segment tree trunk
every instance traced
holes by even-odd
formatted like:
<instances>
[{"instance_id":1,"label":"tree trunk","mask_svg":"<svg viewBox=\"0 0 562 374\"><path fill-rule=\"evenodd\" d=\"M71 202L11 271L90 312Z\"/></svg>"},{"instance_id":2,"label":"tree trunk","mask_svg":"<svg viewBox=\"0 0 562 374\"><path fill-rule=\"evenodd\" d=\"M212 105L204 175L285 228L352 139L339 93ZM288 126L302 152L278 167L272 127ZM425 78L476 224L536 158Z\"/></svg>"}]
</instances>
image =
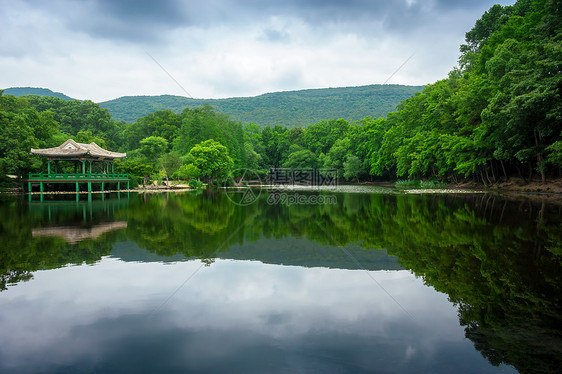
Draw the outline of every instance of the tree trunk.
<instances>
[{"instance_id":1,"label":"tree trunk","mask_svg":"<svg viewBox=\"0 0 562 374\"><path fill-rule=\"evenodd\" d=\"M519 166L520 165L515 165L518 172L519 177L526 183L527 183L527 181L522 172Z\"/></svg>"},{"instance_id":2,"label":"tree trunk","mask_svg":"<svg viewBox=\"0 0 562 374\"><path fill-rule=\"evenodd\" d=\"M486 177L490 185L492 185L493 184L491 180L490 179L488 172L487 167L484 168Z\"/></svg>"},{"instance_id":3,"label":"tree trunk","mask_svg":"<svg viewBox=\"0 0 562 374\"><path fill-rule=\"evenodd\" d=\"M169 186L169 180L167 172L161 160L159 160L165 174L166 181L166 185Z\"/></svg>"},{"instance_id":4,"label":"tree trunk","mask_svg":"<svg viewBox=\"0 0 562 374\"><path fill-rule=\"evenodd\" d=\"M535 130L534 132L535 138L535 144L537 148L539 151L537 154L537 165L539 170L541 174L541 179L542 183L546 183L546 177L543 165L543 158L542 153L540 150L540 146L542 143L542 138L541 133Z\"/></svg>"},{"instance_id":5,"label":"tree trunk","mask_svg":"<svg viewBox=\"0 0 562 374\"><path fill-rule=\"evenodd\" d=\"M539 153L537 156L537 164L541 175L541 179L542 183L546 183L546 175L544 169L543 162L543 158L542 154Z\"/></svg>"},{"instance_id":6,"label":"tree trunk","mask_svg":"<svg viewBox=\"0 0 562 374\"><path fill-rule=\"evenodd\" d=\"M490 160L490 165L492 173L492 177L494 181L495 183L497 179L496 178L494 170L494 165L492 160Z\"/></svg>"},{"instance_id":7,"label":"tree trunk","mask_svg":"<svg viewBox=\"0 0 562 374\"><path fill-rule=\"evenodd\" d=\"M509 178L506 172L503 160L500 160L500 162L504 175L506 179L506 181L509 181Z\"/></svg>"},{"instance_id":8,"label":"tree trunk","mask_svg":"<svg viewBox=\"0 0 562 374\"><path fill-rule=\"evenodd\" d=\"M483 185L486 185L486 182L484 178L484 175L481 169L480 171L480 175Z\"/></svg>"}]
</instances>

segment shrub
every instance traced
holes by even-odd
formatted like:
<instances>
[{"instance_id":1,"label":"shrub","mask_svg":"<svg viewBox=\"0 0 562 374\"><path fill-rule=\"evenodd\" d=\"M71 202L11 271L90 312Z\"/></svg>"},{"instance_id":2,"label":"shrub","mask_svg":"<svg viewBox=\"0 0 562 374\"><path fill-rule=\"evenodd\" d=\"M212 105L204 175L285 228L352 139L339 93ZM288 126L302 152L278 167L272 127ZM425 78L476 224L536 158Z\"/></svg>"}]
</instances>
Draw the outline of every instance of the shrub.
<instances>
[{"instance_id":1,"label":"shrub","mask_svg":"<svg viewBox=\"0 0 562 374\"><path fill-rule=\"evenodd\" d=\"M445 186L447 185L443 182L434 180L428 180L426 181L421 181L420 184L420 188L425 189L435 189L447 187Z\"/></svg>"},{"instance_id":2,"label":"shrub","mask_svg":"<svg viewBox=\"0 0 562 374\"><path fill-rule=\"evenodd\" d=\"M395 186L398 188L419 188L420 186L420 180L399 180L395 182Z\"/></svg>"},{"instance_id":3,"label":"shrub","mask_svg":"<svg viewBox=\"0 0 562 374\"><path fill-rule=\"evenodd\" d=\"M202 188L203 186L203 182L200 181L195 179L190 179L192 180L189 180L187 184L188 184L189 187L195 189Z\"/></svg>"},{"instance_id":4,"label":"shrub","mask_svg":"<svg viewBox=\"0 0 562 374\"><path fill-rule=\"evenodd\" d=\"M443 182L435 180L428 180L424 181L420 180L399 180L394 183L397 188L413 188L430 189L434 189L443 188L447 185Z\"/></svg>"}]
</instances>

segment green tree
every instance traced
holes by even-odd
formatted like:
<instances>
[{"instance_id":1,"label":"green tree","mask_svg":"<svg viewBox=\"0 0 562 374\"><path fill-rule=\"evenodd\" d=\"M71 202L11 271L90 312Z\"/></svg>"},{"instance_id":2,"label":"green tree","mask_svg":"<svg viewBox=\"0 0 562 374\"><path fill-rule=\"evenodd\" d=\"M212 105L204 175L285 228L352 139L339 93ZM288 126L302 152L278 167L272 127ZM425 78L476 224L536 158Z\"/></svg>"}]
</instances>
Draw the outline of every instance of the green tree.
<instances>
[{"instance_id":1,"label":"green tree","mask_svg":"<svg viewBox=\"0 0 562 374\"><path fill-rule=\"evenodd\" d=\"M301 149L293 152L289 154L286 161L284 162L282 166L287 168L298 169L309 169L318 167L317 159L316 155L309 150L305 149Z\"/></svg>"},{"instance_id":2,"label":"green tree","mask_svg":"<svg viewBox=\"0 0 562 374\"><path fill-rule=\"evenodd\" d=\"M140 141L141 146L140 151L146 158L155 162L156 162L158 158L162 155L167 148L168 144L167 140L161 137L154 136L150 136Z\"/></svg>"},{"instance_id":3,"label":"green tree","mask_svg":"<svg viewBox=\"0 0 562 374\"><path fill-rule=\"evenodd\" d=\"M192 161L192 164L200 170L202 176L207 177L211 180L218 178L223 178L227 176L232 169L234 163L231 157L229 156L227 148L220 143L212 139L201 142L194 146L189 153L189 157Z\"/></svg>"},{"instance_id":4,"label":"green tree","mask_svg":"<svg viewBox=\"0 0 562 374\"><path fill-rule=\"evenodd\" d=\"M343 167L344 169L343 176L346 180L350 180L354 178L359 182L359 175L364 172L363 166L360 159L356 156L352 154L349 154L344 162Z\"/></svg>"}]
</instances>

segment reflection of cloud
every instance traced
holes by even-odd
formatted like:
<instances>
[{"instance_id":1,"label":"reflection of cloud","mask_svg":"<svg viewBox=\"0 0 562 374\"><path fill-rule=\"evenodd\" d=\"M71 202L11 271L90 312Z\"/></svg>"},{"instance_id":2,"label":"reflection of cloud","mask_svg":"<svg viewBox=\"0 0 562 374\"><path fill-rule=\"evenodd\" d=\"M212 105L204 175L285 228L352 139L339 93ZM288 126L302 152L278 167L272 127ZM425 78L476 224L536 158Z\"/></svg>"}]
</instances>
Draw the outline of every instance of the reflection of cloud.
<instances>
[{"instance_id":1,"label":"reflection of cloud","mask_svg":"<svg viewBox=\"0 0 562 374\"><path fill-rule=\"evenodd\" d=\"M37 228L32 230L32 237L43 236L53 236L60 237L69 243L73 244L86 239L95 239L108 232L127 228L127 221L119 221L108 223L98 224L88 228L68 226Z\"/></svg>"},{"instance_id":2,"label":"reflection of cloud","mask_svg":"<svg viewBox=\"0 0 562 374\"><path fill-rule=\"evenodd\" d=\"M457 321L456 311L443 295L426 286L407 271L379 271L369 272L415 317L414 322L362 271L266 265L257 262L220 260L208 268L204 268L178 291L173 293L201 264L195 261L166 265L159 263L126 263L106 257L96 266L71 267L37 273L34 280L12 288L0 297L0 334L5 342L0 347L0 371L10 366L29 368L30 373L38 369L95 368L102 371L116 364L131 371L150 372L158 362L171 371L179 368L200 371L260 372L305 370L323 372L337 370L360 372L378 368L382 371L434 371L436 363L452 370L451 356L457 361L468 360L484 365L485 361L464 338L464 333Z\"/></svg>"}]
</instances>

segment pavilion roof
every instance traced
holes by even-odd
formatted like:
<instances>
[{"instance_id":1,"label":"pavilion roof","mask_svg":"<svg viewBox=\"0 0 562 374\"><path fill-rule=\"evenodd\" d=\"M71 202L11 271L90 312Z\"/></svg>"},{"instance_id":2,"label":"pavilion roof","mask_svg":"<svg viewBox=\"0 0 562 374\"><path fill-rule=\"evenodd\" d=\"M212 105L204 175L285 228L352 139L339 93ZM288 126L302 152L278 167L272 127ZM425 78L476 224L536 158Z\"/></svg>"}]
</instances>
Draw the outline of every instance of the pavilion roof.
<instances>
[{"instance_id":1,"label":"pavilion roof","mask_svg":"<svg viewBox=\"0 0 562 374\"><path fill-rule=\"evenodd\" d=\"M66 226L58 227L52 227L32 229L32 237L41 236L57 236L62 238L71 244L77 243L79 241L87 239L95 239L105 233L120 229L127 228L127 221L116 221L118 222L104 223L96 225L90 228L70 227Z\"/></svg>"},{"instance_id":2,"label":"pavilion roof","mask_svg":"<svg viewBox=\"0 0 562 374\"><path fill-rule=\"evenodd\" d=\"M126 153L111 152L100 147L94 142L88 144L82 143L78 143L71 139L68 140L58 147L43 149L31 149L31 153L34 154L52 158L91 158L114 159L126 157Z\"/></svg>"}]
</instances>

